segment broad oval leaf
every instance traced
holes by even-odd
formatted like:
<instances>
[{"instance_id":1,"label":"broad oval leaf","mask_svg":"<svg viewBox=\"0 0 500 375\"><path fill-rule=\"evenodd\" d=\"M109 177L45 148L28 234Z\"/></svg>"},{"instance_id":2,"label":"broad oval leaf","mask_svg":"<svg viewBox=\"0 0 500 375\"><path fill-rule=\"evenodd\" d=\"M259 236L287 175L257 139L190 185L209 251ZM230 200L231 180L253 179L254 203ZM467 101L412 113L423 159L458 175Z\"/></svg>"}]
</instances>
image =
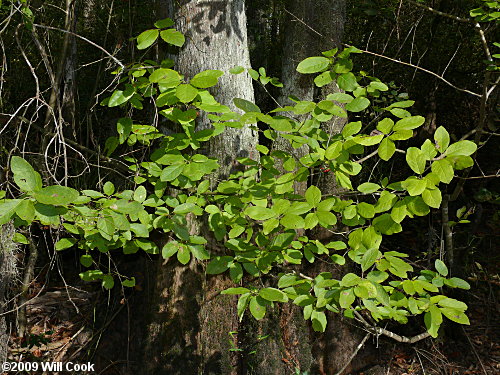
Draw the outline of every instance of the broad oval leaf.
<instances>
[{"instance_id":1,"label":"broad oval leaf","mask_svg":"<svg viewBox=\"0 0 500 375\"><path fill-rule=\"evenodd\" d=\"M185 39L184 35L180 32L174 29L168 29L160 32L160 37L167 43L178 47L182 47L185 43Z\"/></svg>"},{"instance_id":2,"label":"broad oval leaf","mask_svg":"<svg viewBox=\"0 0 500 375\"><path fill-rule=\"evenodd\" d=\"M74 238L63 238L61 239L55 243L55 250L59 251L67 249L75 245L78 241L78 239Z\"/></svg>"},{"instance_id":3,"label":"broad oval leaf","mask_svg":"<svg viewBox=\"0 0 500 375\"><path fill-rule=\"evenodd\" d=\"M222 76L224 72L217 70L207 70L197 74L190 80L190 84L198 88L208 88L214 86L218 83L218 78Z\"/></svg>"},{"instance_id":4,"label":"broad oval leaf","mask_svg":"<svg viewBox=\"0 0 500 375\"><path fill-rule=\"evenodd\" d=\"M299 63L296 69L299 73L305 74L309 74L321 72L328 68L330 63L330 59L325 57L319 56L315 56L313 57L309 57L305 59Z\"/></svg>"},{"instance_id":5,"label":"broad oval leaf","mask_svg":"<svg viewBox=\"0 0 500 375\"><path fill-rule=\"evenodd\" d=\"M394 131L405 130L411 130L417 128L422 125L425 121L425 118L421 116L409 116L411 117L406 117L396 122L396 123L393 128Z\"/></svg>"},{"instance_id":6,"label":"broad oval leaf","mask_svg":"<svg viewBox=\"0 0 500 375\"><path fill-rule=\"evenodd\" d=\"M160 31L157 29L150 29L152 30L147 30L141 33L137 38L137 48L140 50L148 48L150 46L155 42L159 35Z\"/></svg>"},{"instance_id":7,"label":"broad oval leaf","mask_svg":"<svg viewBox=\"0 0 500 375\"><path fill-rule=\"evenodd\" d=\"M349 103L346 104L345 107L346 110L352 112L358 112L362 111L367 108L370 104L370 100L365 97L357 97Z\"/></svg>"},{"instance_id":8,"label":"broad oval leaf","mask_svg":"<svg viewBox=\"0 0 500 375\"><path fill-rule=\"evenodd\" d=\"M234 105L238 108L243 110L245 112L256 112L260 113L261 111L259 107L255 104L247 100L240 98L234 98L233 101Z\"/></svg>"},{"instance_id":9,"label":"broad oval leaf","mask_svg":"<svg viewBox=\"0 0 500 375\"><path fill-rule=\"evenodd\" d=\"M14 176L14 181L18 186L22 190L28 192L39 191L42 187L42 183L40 175L34 169L26 160L21 157L13 156L11 159L11 163L10 167Z\"/></svg>"},{"instance_id":10,"label":"broad oval leaf","mask_svg":"<svg viewBox=\"0 0 500 375\"><path fill-rule=\"evenodd\" d=\"M288 301L288 297L285 293L278 289L274 288L264 288L259 291L259 296L260 296L264 299L269 301L286 302Z\"/></svg>"},{"instance_id":11,"label":"broad oval leaf","mask_svg":"<svg viewBox=\"0 0 500 375\"><path fill-rule=\"evenodd\" d=\"M245 209L244 213L251 218L255 220L267 220L276 216L277 216L277 213L271 209L263 207L257 206L250 206Z\"/></svg>"},{"instance_id":12,"label":"broad oval leaf","mask_svg":"<svg viewBox=\"0 0 500 375\"><path fill-rule=\"evenodd\" d=\"M72 203L79 197L79 193L77 190L64 186L54 185L46 187L35 193L35 197L38 202L49 205L67 205Z\"/></svg>"}]
</instances>

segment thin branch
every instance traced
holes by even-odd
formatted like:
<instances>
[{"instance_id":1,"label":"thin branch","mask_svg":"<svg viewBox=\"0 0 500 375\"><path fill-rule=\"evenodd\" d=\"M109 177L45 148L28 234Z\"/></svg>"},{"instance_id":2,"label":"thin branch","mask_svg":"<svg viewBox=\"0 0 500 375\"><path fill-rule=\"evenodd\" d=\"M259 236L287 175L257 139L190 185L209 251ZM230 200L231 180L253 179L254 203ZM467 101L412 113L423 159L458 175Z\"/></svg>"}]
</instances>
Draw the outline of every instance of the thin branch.
<instances>
[{"instance_id":1,"label":"thin branch","mask_svg":"<svg viewBox=\"0 0 500 375\"><path fill-rule=\"evenodd\" d=\"M70 31L58 28L49 26L37 24L33 24L33 26L51 30L59 31L65 33L67 33L78 38L83 40L88 43L97 48L103 52L120 66L121 68L125 68L124 64L119 60L102 47L101 46L82 36L76 33L74 33Z\"/></svg>"},{"instance_id":2,"label":"thin branch","mask_svg":"<svg viewBox=\"0 0 500 375\"><path fill-rule=\"evenodd\" d=\"M459 17L452 14L446 13L433 8L424 4L416 2L417 1L411 0L407 0L408 2L435 14L463 23L469 23L469 24L473 23L473 19L463 18Z\"/></svg>"},{"instance_id":3,"label":"thin branch","mask_svg":"<svg viewBox=\"0 0 500 375\"><path fill-rule=\"evenodd\" d=\"M353 311L358 321L360 321L370 333L377 335L383 335L388 337L398 342L403 343L413 344L426 338L431 335L427 332L411 337L408 337L396 334L390 331L383 328L370 325L362 316L358 311Z\"/></svg>"},{"instance_id":4,"label":"thin branch","mask_svg":"<svg viewBox=\"0 0 500 375\"><path fill-rule=\"evenodd\" d=\"M350 364L359 351L363 346L371 334L369 333L368 333L359 344L346 362L345 365L334 375L341 375L344 371Z\"/></svg>"},{"instance_id":5,"label":"thin branch","mask_svg":"<svg viewBox=\"0 0 500 375\"><path fill-rule=\"evenodd\" d=\"M460 88L456 86L450 82L440 75L434 72L416 65L396 59L380 54L370 51L357 48L361 51L361 52L381 58L400 64L416 69L431 75L437 78L451 87L459 91L464 92L477 97L483 96L470 90ZM305 26L318 35L326 39L326 37L307 24L285 8L285 11ZM346 47L355 47L351 45L346 43L345 43L340 43Z\"/></svg>"}]
</instances>

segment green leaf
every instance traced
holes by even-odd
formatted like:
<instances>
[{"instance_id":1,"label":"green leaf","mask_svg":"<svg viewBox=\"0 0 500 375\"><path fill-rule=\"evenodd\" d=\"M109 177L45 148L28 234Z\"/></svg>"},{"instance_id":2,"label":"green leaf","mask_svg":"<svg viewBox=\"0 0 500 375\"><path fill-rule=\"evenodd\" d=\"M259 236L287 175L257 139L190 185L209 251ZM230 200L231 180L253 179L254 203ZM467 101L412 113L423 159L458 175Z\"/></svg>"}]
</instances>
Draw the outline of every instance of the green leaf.
<instances>
[{"instance_id":1,"label":"green leaf","mask_svg":"<svg viewBox=\"0 0 500 375\"><path fill-rule=\"evenodd\" d=\"M241 321L243 317L244 312L248 305L251 294L250 293L246 293L246 294L241 295L239 299L238 298L237 309L237 313L240 320Z\"/></svg>"},{"instance_id":2,"label":"green leaf","mask_svg":"<svg viewBox=\"0 0 500 375\"><path fill-rule=\"evenodd\" d=\"M191 79L190 84L198 88L203 88L201 89L208 88L214 86L218 83L218 78L222 76L224 72L217 70L207 70L197 74Z\"/></svg>"},{"instance_id":3,"label":"green leaf","mask_svg":"<svg viewBox=\"0 0 500 375\"><path fill-rule=\"evenodd\" d=\"M321 72L328 68L330 63L330 59L325 57L319 56L309 57L305 59L299 63L296 69L299 73L305 74L309 74Z\"/></svg>"},{"instance_id":4,"label":"green leaf","mask_svg":"<svg viewBox=\"0 0 500 375\"><path fill-rule=\"evenodd\" d=\"M141 185L135 191L133 197L134 200L141 203L146 199L147 193L146 189L145 187Z\"/></svg>"},{"instance_id":5,"label":"green leaf","mask_svg":"<svg viewBox=\"0 0 500 375\"><path fill-rule=\"evenodd\" d=\"M426 190L427 182L425 179L419 179L415 176L411 176L406 180L401 183L402 187L407 190L411 197L412 196L417 196L421 194Z\"/></svg>"},{"instance_id":6,"label":"green leaf","mask_svg":"<svg viewBox=\"0 0 500 375\"><path fill-rule=\"evenodd\" d=\"M444 283L449 286L454 288L458 288L466 290L469 290L470 288L470 284L466 281L462 279L455 277L452 278L444 280Z\"/></svg>"},{"instance_id":7,"label":"green leaf","mask_svg":"<svg viewBox=\"0 0 500 375\"><path fill-rule=\"evenodd\" d=\"M185 39L184 35L180 32L174 29L168 29L160 32L160 36L165 42L175 46L181 47L185 44Z\"/></svg>"},{"instance_id":8,"label":"green leaf","mask_svg":"<svg viewBox=\"0 0 500 375\"><path fill-rule=\"evenodd\" d=\"M261 113L261 111L259 107L253 103L247 100L240 98L234 98L233 101L234 105L238 108L243 110L245 112L256 112Z\"/></svg>"},{"instance_id":9,"label":"green leaf","mask_svg":"<svg viewBox=\"0 0 500 375\"><path fill-rule=\"evenodd\" d=\"M108 274L102 277L102 285L105 289L109 290L113 288L114 286L114 280L112 275Z\"/></svg>"},{"instance_id":10,"label":"green leaf","mask_svg":"<svg viewBox=\"0 0 500 375\"><path fill-rule=\"evenodd\" d=\"M353 73L349 72L350 73L345 73L340 75L337 79L337 84L339 88L345 91L354 91L358 85L356 78Z\"/></svg>"},{"instance_id":11,"label":"green leaf","mask_svg":"<svg viewBox=\"0 0 500 375\"><path fill-rule=\"evenodd\" d=\"M78 198L79 194L77 190L68 187L62 186L55 185L46 187L35 193L35 197L38 202L49 205L67 205L74 202Z\"/></svg>"},{"instance_id":12,"label":"green leaf","mask_svg":"<svg viewBox=\"0 0 500 375\"><path fill-rule=\"evenodd\" d=\"M382 160L387 161L392 157L396 149L394 142L388 138L384 138L380 144L378 148L378 154Z\"/></svg>"},{"instance_id":13,"label":"green leaf","mask_svg":"<svg viewBox=\"0 0 500 375\"><path fill-rule=\"evenodd\" d=\"M221 294L228 295L236 295L248 293L250 292L250 290L246 288L242 287L237 287L235 288L229 288L221 292Z\"/></svg>"},{"instance_id":14,"label":"green leaf","mask_svg":"<svg viewBox=\"0 0 500 375\"><path fill-rule=\"evenodd\" d=\"M357 97L349 103L346 104L345 107L346 110L352 112L359 112L365 110L370 104L370 100L365 97Z\"/></svg>"},{"instance_id":15,"label":"green leaf","mask_svg":"<svg viewBox=\"0 0 500 375\"><path fill-rule=\"evenodd\" d=\"M152 30L147 30L141 33L137 38L137 48L140 50L148 48L150 46L155 42L159 35L160 31L157 29L150 29Z\"/></svg>"},{"instance_id":16,"label":"green leaf","mask_svg":"<svg viewBox=\"0 0 500 375\"><path fill-rule=\"evenodd\" d=\"M427 189L422 193L422 197L425 203L429 206L435 208L439 208L441 204L442 200L442 195L440 190L436 188L437 189Z\"/></svg>"},{"instance_id":17,"label":"green leaf","mask_svg":"<svg viewBox=\"0 0 500 375\"><path fill-rule=\"evenodd\" d=\"M448 269L444 262L439 259L436 259L435 262L435 267L439 274L440 274L443 276L447 276L448 274Z\"/></svg>"},{"instance_id":18,"label":"green leaf","mask_svg":"<svg viewBox=\"0 0 500 375\"><path fill-rule=\"evenodd\" d=\"M375 215L375 207L371 204L364 202L362 202L357 205L357 213L358 213L363 217L369 219L373 218Z\"/></svg>"},{"instance_id":19,"label":"green leaf","mask_svg":"<svg viewBox=\"0 0 500 375\"><path fill-rule=\"evenodd\" d=\"M154 23L154 26L160 29L170 27L174 25L174 24L173 20L169 18L164 18L166 19L159 20Z\"/></svg>"},{"instance_id":20,"label":"green leaf","mask_svg":"<svg viewBox=\"0 0 500 375\"><path fill-rule=\"evenodd\" d=\"M285 293L278 289L272 288L264 288L259 291L259 296L266 300L271 301L284 302L288 302L288 297Z\"/></svg>"},{"instance_id":21,"label":"green leaf","mask_svg":"<svg viewBox=\"0 0 500 375\"><path fill-rule=\"evenodd\" d=\"M130 134L132 129L132 125L133 125L132 119L128 118L120 118L117 122L117 131L119 135L119 143L122 144L126 141Z\"/></svg>"},{"instance_id":22,"label":"green leaf","mask_svg":"<svg viewBox=\"0 0 500 375\"><path fill-rule=\"evenodd\" d=\"M251 313L256 320L258 320L262 319L265 315L266 311L266 307L264 303L260 297L258 297L252 296L250 300L249 307L249 309Z\"/></svg>"},{"instance_id":23,"label":"green leaf","mask_svg":"<svg viewBox=\"0 0 500 375\"><path fill-rule=\"evenodd\" d=\"M432 172L436 174L442 182L446 183L450 183L452 180L454 176L454 172L453 167L449 161L445 159L440 159L442 160L437 160L432 163L431 168Z\"/></svg>"},{"instance_id":24,"label":"green leaf","mask_svg":"<svg viewBox=\"0 0 500 375\"><path fill-rule=\"evenodd\" d=\"M406 160L408 164L413 171L418 174L422 174L425 170L426 162L425 156L423 154L421 150L415 147L409 147L407 150L406 156Z\"/></svg>"},{"instance_id":25,"label":"green leaf","mask_svg":"<svg viewBox=\"0 0 500 375\"><path fill-rule=\"evenodd\" d=\"M180 263L184 265L188 264L191 258L191 253L188 248L185 244L180 244L177 253L177 258Z\"/></svg>"},{"instance_id":26,"label":"green leaf","mask_svg":"<svg viewBox=\"0 0 500 375\"><path fill-rule=\"evenodd\" d=\"M423 124L424 124L425 120L425 118L421 116L413 116L409 117L406 117L396 122L396 123L393 128L394 131L405 130L409 130L417 128Z\"/></svg>"},{"instance_id":27,"label":"green leaf","mask_svg":"<svg viewBox=\"0 0 500 375\"><path fill-rule=\"evenodd\" d=\"M351 122L345 125L343 129L342 130L342 136L345 138L347 138L353 135L358 133L361 129L362 127L362 123L359 121L355 122Z\"/></svg>"},{"instance_id":28,"label":"green leaf","mask_svg":"<svg viewBox=\"0 0 500 375\"><path fill-rule=\"evenodd\" d=\"M438 304L443 307L455 309L461 311L466 311L468 307L465 303L452 298L443 298L438 301Z\"/></svg>"},{"instance_id":29,"label":"green leaf","mask_svg":"<svg viewBox=\"0 0 500 375\"><path fill-rule=\"evenodd\" d=\"M325 312L314 310L313 309L311 316L312 326L315 332L325 332L327 324L327 320Z\"/></svg>"},{"instance_id":30,"label":"green leaf","mask_svg":"<svg viewBox=\"0 0 500 375\"><path fill-rule=\"evenodd\" d=\"M462 140L452 144L449 146L445 153L448 156L469 156L473 154L477 150L477 146L474 142L466 140Z\"/></svg>"},{"instance_id":31,"label":"green leaf","mask_svg":"<svg viewBox=\"0 0 500 375\"><path fill-rule=\"evenodd\" d=\"M63 238L61 239L55 243L55 250L59 251L64 250L73 246L78 242L78 239L74 238Z\"/></svg>"},{"instance_id":32,"label":"green leaf","mask_svg":"<svg viewBox=\"0 0 500 375\"><path fill-rule=\"evenodd\" d=\"M358 284L361 280L361 278L357 275L353 273L349 273L345 275L344 275L341 281L341 286L348 287L354 286Z\"/></svg>"},{"instance_id":33,"label":"green leaf","mask_svg":"<svg viewBox=\"0 0 500 375\"><path fill-rule=\"evenodd\" d=\"M361 264L363 272L367 270L374 264L378 257L380 252L379 252L378 248L372 248L368 250L367 250L365 254L363 256L361 260Z\"/></svg>"},{"instance_id":34,"label":"green leaf","mask_svg":"<svg viewBox=\"0 0 500 375\"><path fill-rule=\"evenodd\" d=\"M322 195L321 190L317 187L313 185L312 185L306 190L305 195L306 201L313 207L317 206L321 200Z\"/></svg>"},{"instance_id":35,"label":"green leaf","mask_svg":"<svg viewBox=\"0 0 500 375\"><path fill-rule=\"evenodd\" d=\"M450 308L440 308L441 313L447 317L449 319L457 323L465 325L470 325L470 322L468 318L463 311L458 310Z\"/></svg>"},{"instance_id":36,"label":"green leaf","mask_svg":"<svg viewBox=\"0 0 500 375\"><path fill-rule=\"evenodd\" d=\"M166 182L175 180L183 171L186 165L182 164L174 164L163 169L161 174L160 177L160 181L164 181Z\"/></svg>"},{"instance_id":37,"label":"green leaf","mask_svg":"<svg viewBox=\"0 0 500 375\"><path fill-rule=\"evenodd\" d=\"M110 241L116 229L112 218L108 217L100 217L97 221L97 228L102 237ZM135 224L138 225L143 225L141 224Z\"/></svg>"},{"instance_id":38,"label":"green leaf","mask_svg":"<svg viewBox=\"0 0 500 375\"><path fill-rule=\"evenodd\" d=\"M314 84L318 87L322 87L326 85L327 85L333 81L332 73L329 70L318 75L314 80Z\"/></svg>"},{"instance_id":39,"label":"green leaf","mask_svg":"<svg viewBox=\"0 0 500 375\"><path fill-rule=\"evenodd\" d=\"M394 125L394 121L391 119L389 118L385 118L378 123L376 128L380 131L385 134L389 134L391 132Z\"/></svg>"},{"instance_id":40,"label":"green leaf","mask_svg":"<svg viewBox=\"0 0 500 375\"><path fill-rule=\"evenodd\" d=\"M108 196L113 194L115 190L114 184L111 182L109 181L104 184L103 189L104 194L108 195Z\"/></svg>"},{"instance_id":41,"label":"green leaf","mask_svg":"<svg viewBox=\"0 0 500 375\"><path fill-rule=\"evenodd\" d=\"M179 243L176 241L169 241L163 246L161 254L164 259L167 259L174 255L179 249Z\"/></svg>"},{"instance_id":42,"label":"green leaf","mask_svg":"<svg viewBox=\"0 0 500 375\"><path fill-rule=\"evenodd\" d=\"M183 103L187 103L192 101L198 94L198 90L189 84L182 84L176 87L176 95L179 100Z\"/></svg>"},{"instance_id":43,"label":"green leaf","mask_svg":"<svg viewBox=\"0 0 500 375\"><path fill-rule=\"evenodd\" d=\"M281 218L280 223L282 225L287 229L297 229L304 228L305 226L305 222L303 218L301 216L293 214L286 214Z\"/></svg>"},{"instance_id":44,"label":"green leaf","mask_svg":"<svg viewBox=\"0 0 500 375\"><path fill-rule=\"evenodd\" d=\"M375 218L372 223L373 225L380 233L390 235L401 232L402 228L400 224L395 222L392 218L390 214L386 213Z\"/></svg>"},{"instance_id":45,"label":"green leaf","mask_svg":"<svg viewBox=\"0 0 500 375\"><path fill-rule=\"evenodd\" d=\"M138 237L148 238L149 237L149 233L148 228L146 225L139 223L131 223L130 226L130 230ZM105 228L105 230L111 230L111 227L114 232L114 226ZM106 224L110 225L109 223Z\"/></svg>"},{"instance_id":46,"label":"green leaf","mask_svg":"<svg viewBox=\"0 0 500 375\"><path fill-rule=\"evenodd\" d=\"M381 187L380 185L373 183L367 182L358 186L357 190L365 194L370 194L379 190Z\"/></svg>"},{"instance_id":47,"label":"green leaf","mask_svg":"<svg viewBox=\"0 0 500 375\"><path fill-rule=\"evenodd\" d=\"M232 68L228 71L232 74L235 74L236 75L241 73L245 71L245 68L241 66L236 66Z\"/></svg>"},{"instance_id":48,"label":"green leaf","mask_svg":"<svg viewBox=\"0 0 500 375\"><path fill-rule=\"evenodd\" d=\"M437 128L434 134L434 139L436 143L438 149L441 153L445 152L449 145L450 141L450 136L446 129L444 127L440 126L441 127Z\"/></svg>"},{"instance_id":49,"label":"green leaf","mask_svg":"<svg viewBox=\"0 0 500 375\"><path fill-rule=\"evenodd\" d=\"M214 259L209 262L206 269L206 273L209 274L219 274L225 272L229 267L229 263L233 261L233 258L229 256L216 256Z\"/></svg>"},{"instance_id":50,"label":"green leaf","mask_svg":"<svg viewBox=\"0 0 500 375\"><path fill-rule=\"evenodd\" d=\"M349 288L340 292L339 304L342 308L346 309L350 307L355 300L355 295L353 291L353 288Z\"/></svg>"},{"instance_id":51,"label":"green leaf","mask_svg":"<svg viewBox=\"0 0 500 375\"><path fill-rule=\"evenodd\" d=\"M25 200L20 201L16 208L15 207L15 212L21 219L26 221L30 223L32 222L35 216L35 210L33 202L29 200L25 199ZM0 218L0 226L2 222ZM0 207L0 211L2 211L1 209ZM1 213L0 216L2 216Z\"/></svg>"},{"instance_id":52,"label":"green leaf","mask_svg":"<svg viewBox=\"0 0 500 375\"><path fill-rule=\"evenodd\" d=\"M130 278L132 279L124 280L122 281L122 285L125 287L134 287L136 286L136 282L135 277Z\"/></svg>"},{"instance_id":53,"label":"green leaf","mask_svg":"<svg viewBox=\"0 0 500 375\"><path fill-rule=\"evenodd\" d=\"M327 228L336 224L337 222L337 218L334 213L326 211L317 211L316 214L317 217L319 222L323 227Z\"/></svg>"},{"instance_id":54,"label":"green leaf","mask_svg":"<svg viewBox=\"0 0 500 375\"><path fill-rule=\"evenodd\" d=\"M11 163L10 167L12 172L14 176L14 181L21 190L28 192L39 191L42 187L42 182L39 173L35 171L31 165L24 159L14 155L11 159Z\"/></svg>"},{"instance_id":55,"label":"green leaf","mask_svg":"<svg viewBox=\"0 0 500 375\"><path fill-rule=\"evenodd\" d=\"M153 71L149 77L149 81L152 83L156 83L160 84L165 88L169 88L178 86L180 82L180 78L179 73L171 69L164 68L160 68Z\"/></svg>"},{"instance_id":56,"label":"green leaf","mask_svg":"<svg viewBox=\"0 0 500 375\"><path fill-rule=\"evenodd\" d=\"M88 267L92 266L93 262L92 256L88 254L85 254L80 257L80 262L83 266L88 268Z\"/></svg>"},{"instance_id":57,"label":"green leaf","mask_svg":"<svg viewBox=\"0 0 500 375\"><path fill-rule=\"evenodd\" d=\"M210 259L210 256L204 245L200 244L188 244L187 246L190 251L194 256L197 259L201 261Z\"/></svg>"},{"instance_id":58,"label":"green leaf","mask_svg":"<svg viewBox=\"0 0 500 375\"><path fill-rule=\"evenodd\" d=\"M248 206L244 211L245 214L251 218L255 220L266 220L277 216L277 213L275 212L271 209L263 207L257 206Z\"/></svg>"},{"instance_id":59,"label":"green leaf","mask_svg":"<svg viewBox=\"0 0 500 375\"><path fill-rule=\"evenodd\" d=\"M15 232L12 239L15 242L25 244L29 244L29 242L27 238L22 234L18 232Z\"/></svg>"}]
</instances>

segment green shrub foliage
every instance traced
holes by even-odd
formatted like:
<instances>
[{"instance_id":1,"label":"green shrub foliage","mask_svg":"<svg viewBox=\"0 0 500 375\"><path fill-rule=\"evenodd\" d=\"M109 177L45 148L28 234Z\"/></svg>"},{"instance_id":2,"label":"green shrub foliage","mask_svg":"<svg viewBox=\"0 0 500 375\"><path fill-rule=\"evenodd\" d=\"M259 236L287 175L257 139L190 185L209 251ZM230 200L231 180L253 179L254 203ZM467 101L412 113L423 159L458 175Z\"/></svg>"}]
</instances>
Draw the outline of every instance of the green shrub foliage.
<instances>
[{"instance_id":1,"label":"green shrub foliage","mask_svg":"<svg viewBox=\"0 0 500 375\"><path fill-rule=\"evenodd\" d=\"M425 120L408 112L414 102L389 95L388 85L362 72L354 73L351 54L360 52L352 47L340 52L333 50L305 59L296 68L301 73L315 75L314 82L319 87L335 82L343 92L334 93L319 102L295 100L295 104L264 113L253 103L234 97L234 105L242 111L235 112L214 98L207 89L216 86L221 75L247 73L263 84L281 85L276 78L267 77L264 69L256 70L236 67L227 73L217 70L202 71L188 81L174 69L172 61L136 63L117 73L126 74L122 88L115 90L103 105L142 109L145 98L154 100L159 112L179 132L166 135L153 126L138 124L128 116L117 121L117 136L107 140L106 149L109 154L120 145L153 145L148 160L124 159L135 174L136 190L117 191L111 182L104 183L103 190L80 190L56 185L43 187L41 177L25 159L14 155L11 160L11 171L20 193L18 199L6 199L3 191L0 196L0 225L12 220L19 228L37 222L47 226L64 227L67 236L55 244L56 250L79 249L81 265L89 269L79 275L86 281L101 280L104 288L112 289L117 275L99 269L98 254L116 251L131 254L141 251L176 259L185 266L193 259L206 265L206 274L228 273L236 286L221 293L239 295L238 314L241 319L246 311L260 320L275 303L292 303L303 308L304 319L311 320L314 330L324 331L327 324L326 310L353 317L356 311L367 310L375 321L390 319L405 324L410 316L422 314L429 333L435 338L444 316L457 323L468 324L467 305L444 294L447 288L470 289L466 281L448 275L448 269L442 261L436 260L435 270L415 271L403 252L382 250L383 238L402 231L403 222L417 216L427 216L431 209L440 207L442 196L441 188L453 179L454 171L472 166L476 143L465 140L452 143L448 132L442 127L419 147L404 148L404 143ZM307 145L310 152L299 159L284 151L271 151L263 145L258 145L259 159L237 158L240 169L223 180L210 180L211 174L219 169L219 161L198 152L204 143L224 132L226 128L256 127L259 122L265 124L263 135L272 142L280 135L295 148ZM361 173L366 159L373 156L388 163L396 152L405 153L411 175L400 181L363 181L357 187L352 178ZM160 38L174 46L182 46L184 38L168 19L156 22L156 28L138 35L138 49L148 48ZM294 271L294 265L314 262L318 257L338 266L353 262L357 270L337 280L328 272L308 276ZM342 193L327 194L311 184L303 196L295 193L294 182L307 181L313 171L320 168L333 174ZM348 122L340 134L330 135L321 129L321 123L362 111L370 107L378 116L370 123ZM339 223L350 229L343 239L325 243L306 235L316 227L331 228ZM204 222L222 251L215 252L205 236L192 234L188 227L193 220ZM278 275L272 287L260 288L246 281L271 273ZM197 131L196 120L204 112L213 126L209 129ZM154 230L165 234L166 244L161 248L149 237ZM136 280L120 277L121 283L128 287L134 286ZM275 168L279 163L283 166L284 173Z\"/></svg>"}]
</instances>

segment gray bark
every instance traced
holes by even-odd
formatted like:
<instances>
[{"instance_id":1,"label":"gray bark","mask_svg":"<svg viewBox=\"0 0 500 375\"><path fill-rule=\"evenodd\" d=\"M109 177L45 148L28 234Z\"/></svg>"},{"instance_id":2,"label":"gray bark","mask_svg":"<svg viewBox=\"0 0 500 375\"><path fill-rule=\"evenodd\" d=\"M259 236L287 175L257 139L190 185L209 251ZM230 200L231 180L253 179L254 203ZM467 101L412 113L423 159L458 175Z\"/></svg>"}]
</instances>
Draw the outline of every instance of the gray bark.
<instances>
[{"instance_id":1,"label":"gray bark","mask_svg":"<svg viewBox=\"0 0 500 375\"><path fill-rule=\"evenodd\" d=\"M153 299L145 353L147 374L236 374L239 360L237 353L231 351L229 332L239 331L236 309L236 297L215 294L233 284L221 276L207 277L204 273L202 267L193 260L188 267L180 265L173 260L164 265L159 264L155 281L156 291ZM176 58L178 70L189 79L202 70L215 69L226 71L237 65L250 66L247 43L245 5L244 0L229 0L225 1L181 1L175 9L170 3L170 11L177 23L177 28L186 35L186 43ZM229 174L236 157L258 157L255 147L258 141L257 132L248 127L240 129L228 128L223 134L212 140L206 152L210 156L218 158L222 168L219 173L221 177ZM211 91L219 102L232 107L232 99L236 97L254 101L251 78L247 74L233 75L227 73ZM189 217L189 229L193 234L205 231L203 224ZM214 241L210 241L209 251L216 254L225 251ZM210 127L208 119L203 115L197 124L200 129Z\"/></svg>"},{"instance_id":2,"label":"gray bark","mask_svg":"<svg viewBox=\"0 0 500 375\"><path fill-rule=\"evenodd\" d=\"M319 56L321 52L335 48L341 48L345 19L345 11L346 5L344 0L323 0L311 1L291 0L286 3L286 8L292 15L287 13L285 25L285 39L283 55L282 76L284 87L279 102L283 105L293 105L288 98L292 94L301 100L314 101L322 100L330 93L340 91L335 83L325 86L320 89L315 88L313 81L314 75L304 75L297 72L296 67L302 60L310 56ZM328 313L329 322L326 333L320 334L311 332L307 343L301 351L311 353L313 360L311 366L313 373L326 374L334 374L341 369L355 349L359 342L356 332L337 314ZM336 185L334 175L320 173L319 178L315 176L313 183L323 191L330 194L339 189ZM317 263L304 273L316 274L329 271L340 278L345 269L332 269L332 266L322 262ZM334 135L341 131L347 120L334 117L331 121L322 124L322 128L328 133ZM281 139L274 147L290 152L298 158L309 152L305 146L294 150L285 139ZM330 233L322 228L314 231L309 235L327 242L332 239ZM295 186L297 193L303 193L307 187L306 182ZM299 367L304 371L310 369L308 362L298 362ZM292 330L305 329L296 325Z\"/></svg>"},{"instance_id":3,"label":"gray bark","mask_svg":"<svg viewBox=\"0 0 500 375\"><path fill-rule=\"evenodd\" d=\"M14 233L14 227L10 224L6 224L0 227L0 362L3 362L7 360L7 355L9 336L4 313L7 309L6 308L5 302L7 298L7 291L11 282L13 281L17 274L15 253L16 247L15 243L12 240Z\"/></svg>"}]
</instances>

